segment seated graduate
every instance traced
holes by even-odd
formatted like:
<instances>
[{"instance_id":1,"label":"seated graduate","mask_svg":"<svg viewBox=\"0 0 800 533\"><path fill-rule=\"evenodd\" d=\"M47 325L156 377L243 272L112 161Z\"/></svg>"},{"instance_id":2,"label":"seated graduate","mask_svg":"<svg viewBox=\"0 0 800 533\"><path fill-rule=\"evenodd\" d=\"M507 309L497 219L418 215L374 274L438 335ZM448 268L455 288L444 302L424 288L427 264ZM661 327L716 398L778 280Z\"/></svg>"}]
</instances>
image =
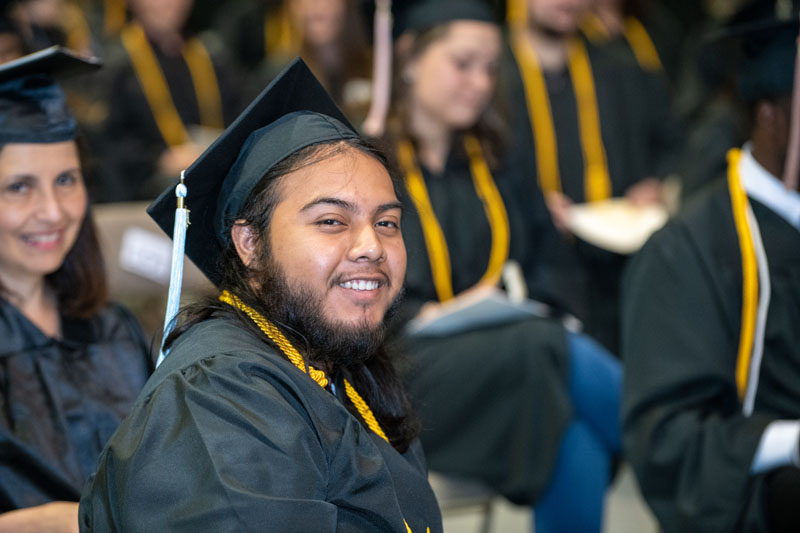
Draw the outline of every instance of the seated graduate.
<instances>
[{"instance_id":1,"label":"seated graduate","mask_svg":"<svg viewBox=\"0 0 800 533\"><path fill-rule=\"evenodd\" d=\"M492 103L501 50L501 34L490 7L480 0L425 0L397 13L395 97L386 131L403 171L414 211L409 212L403 225L408 254L406 297L393 325L400 328L406 319L414 318L402 331L410 365L404 376L423 423L421 439L432 470L480 480L518 504L533 505L537 531L599 531L602 525L603 497L610 478L610 458L620 450L619 408L621 371L618 360L586 336L569 333L559 321L532 315L507 317L487 316L483 322L457 322L454 328L433 333L423 324L455 318L452 311L479 300L476 309L497 296L504 264L512 260L520 266L532 294L556 306L570 285L558 281L570 271L554 257L559 238L531 173L500 139L504 125Z\"/></svg>"},{"instance_id":2,"label":"seated graduate","mask_svg":"<svg viewBox=\"0 0 800 533\"><path fill-rule=\"evenodd\" d=\"M62 91L52 77L64 68L75 69L76 63L60 56L62 64L49 64L54 55L29 64L27 57L0 67L0 340L0 526L0 531L77 531L78 502L83 484L92 473L101 450L128 411L153 368L147 342L130 312L108 301L103 261L88 202L76 137L75 122L67 108ZM20 61L28 63L21 74Z\"/></svg>"},{"instance_id":3,"label":"seated graduate","mask_svg":"<svg viewBox=\"0 0 800 533\"><path fill-rule=\"evenodd\" d=\"M159 531L236 530L302 531L442 531L441 518L416 436L418 425L383 344L384 321L401 291L407 258L400 226L404 212L394 183L380 156L356 134L305 65L299 59L277 78L186 173L191 220L186 239L187 254L220 289L220 298L188 308L182 324L166 339L170 352L146 386L132 412L108 444L81 499L81 530ZM149 209L162 228L173 231L174 195L168 189Z\"/></svg>"},{"instance_id":4,"label":"seated graduate","mask_svg":"<svg viewBox=\"0 0 800 533\"><path fill-rule=\"evenodd\" d=\"M787 151L797 155L798 139L789 136L791 97L798 28L797 5L781 19L778 2L754 2L728 31L742 40L743 59L739 72L739 90L753 111L749 143L729 153L727 174L691 199L679 216L651 238L632 263L624 281L623 352L627 375L623 397L624 443L645 497L665 532L720 531L800 531L798 440L800 436L800 250L800 196L797 185L797 167L787 164Z\"/></svg>"},{"instance_id":5,"label":"seated graduate","mask_svg":"<svg viewBox=\"0 0 800 533\"><path fill-rule=\"evenodd\" d=\"M194 161L241 109L241 81L221 41L193 32L191 16L206 4L189 0L126 0L133 18L122 31L116 46L109 47L108 74L100 90L108 108L108 114L100 128L98 143L103 159L103 178L100 201L153 200L172 178Z\"/></svg>"},{"instance_id":6,"label":"seated graduate","mask_svg":"<svg viewBox=\"0 0 800 533\"><path fill-rule=\"evenodd\" d=\"M614 353L619 353L619 286L627 256L580 238L568 228L573 205L596 203L625 198L628 206L657 206L665 200L662 180L675 170L683 141L681 128L672 112L666 84L659 74L644 70L633 58L611 47L593 45L580 34L580 22L593 2L589 0L507 0L509 53L504 57L503 87L511 109L512 140L526 148L555 223L574 243L590 289L586 294L584 323L586 331Z\"/></svg>"}]
</instances>

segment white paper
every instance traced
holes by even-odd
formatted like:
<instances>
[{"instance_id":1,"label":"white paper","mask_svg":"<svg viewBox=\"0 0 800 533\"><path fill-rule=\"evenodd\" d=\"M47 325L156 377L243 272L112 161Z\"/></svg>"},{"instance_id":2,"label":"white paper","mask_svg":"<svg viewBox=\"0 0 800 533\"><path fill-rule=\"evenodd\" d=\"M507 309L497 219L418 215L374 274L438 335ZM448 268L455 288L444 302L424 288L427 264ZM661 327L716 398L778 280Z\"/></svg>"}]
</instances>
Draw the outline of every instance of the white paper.
<instances>
[{"instance_id":1,"label":"white paper","mask_svg":"<svg viewBox=\"0 0 800 533\"><path fill-rule=\"evenodd\" d=\"M124 270L165 285L169 282L171 264L172 246L171 240L161 235L136 227L128 227L123 234L119 254L120 268Z\"/></svg>"},{"instance_id":2,"label":"white paper","mask_svg":"<svg viewBox=\"0 0 800 533\"><path fill-rule=\"evenodd\" d=\"M574 235L591 244L620 254L630 254L638 251L650 236L654 232L664 225L668 218L668 213L665 207L658 205L652 205L639 207L622 198L616 198L605 201L574 205L570 209L567 218L567 227Z\"/></svg>"}]
</instances>

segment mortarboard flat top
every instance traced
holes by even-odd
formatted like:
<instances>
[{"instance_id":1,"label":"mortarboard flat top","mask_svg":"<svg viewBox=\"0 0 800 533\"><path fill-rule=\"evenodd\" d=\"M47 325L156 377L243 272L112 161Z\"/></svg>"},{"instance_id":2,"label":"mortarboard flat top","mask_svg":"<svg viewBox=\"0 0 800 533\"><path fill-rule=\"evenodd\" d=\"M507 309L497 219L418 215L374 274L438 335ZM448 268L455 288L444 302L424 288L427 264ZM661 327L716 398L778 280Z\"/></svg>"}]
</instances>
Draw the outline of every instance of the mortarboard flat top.
<instances>
[{"instance_id":1,"label":"mortarboard flat top","mask_svg":"<svg viewBox=\"0 0 800 533\"><path fill-rule=\"evenodd\" d=\"M497 23L497 20L490 6L483 0L413 0L397 9L393 31L395 38L407 32L426 30L436 26L458 20L472 20L484 22Z\"/></svg>"},{"instance_id":2,"label":"mortarboard flat top","mask_svg":"<svg viewBox=\"0 0 800 533\"><path fill-rule=\"evenodd\" d=\"M68 110L64 96L55 79L84 72L95 70L101 66L100 59L79 56L61 47L55 46L0 65L0 144L15 143L45 143L71 140L75 138L76 123Z\"/></svg>"},{"instance_id":3,"label":"mortarboard flat top","mask_svg":"<svg viewBox=\"0 0 800 533\"><path fill-rule=\"evenodd\" d=\"M102 65L102 61L96 57L80 55L61 46L55 45L21 57L0 65L0 82L7 81L33 75L46 75L56 79L63 79L72 75L85 73L99 69Z\"/></svg>"},{"instance_id":4,"label":"mortarboard flat top","mask_svg":"<svg viewBox=\"0 0 800 533\"><path fill-rule=\"evenodd\" d=\"M330 140L354 138L357 134L339 109L302 60L296 59L269 85L225 131L184 173L184 182L188 190L185 202L190 212L190 224L186 237L186 254L216 286L222 280L217 265L227 237L224 232L227 223L237 215L253 188L273 166L293 153L307 146ZM148 213L168 235L172 235L176 207L175 186L170 186L147 209Z\"/></svg>"}]
</instances>

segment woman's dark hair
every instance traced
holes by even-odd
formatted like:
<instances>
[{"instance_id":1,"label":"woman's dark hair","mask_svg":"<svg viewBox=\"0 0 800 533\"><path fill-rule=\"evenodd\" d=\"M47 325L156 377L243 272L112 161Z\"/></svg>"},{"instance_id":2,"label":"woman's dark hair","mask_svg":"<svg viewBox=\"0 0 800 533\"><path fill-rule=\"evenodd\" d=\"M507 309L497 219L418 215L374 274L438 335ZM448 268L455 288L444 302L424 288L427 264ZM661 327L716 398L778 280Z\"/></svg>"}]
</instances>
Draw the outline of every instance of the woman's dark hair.
<instances>
[{"instance_id":1,"label":"woman's dark hair","mask_svg":"<svg viewBox=\"0 0 800 533\"><path fill-rule=\"evenodd\" d=\"M61 267L53 273L46 276L46 280L54 289L57 295L60 312L65 316L77 318L88 318L93 316L107 304L108 294L104 262L95 225L91 213L88 207L75 243L67 255Z\"/></svg>"},{"instance_id":2,"label":"woman's dark hair","mask_svg":"<svg viewBox=\"0 0 800 533\"><path fill-rule=\"evenodd\" d=\"M279 202L279 185L283 176L353 149L376 159L388 169L398 198L403 198L402 182L390 168L383 154L360 137L317 144L297 151L271 168L255 187L239 213L226 223L227 234L237 221L255 229L257 251L269 254L269 226L274 209ZM401 452L406 450L411 442L419 433L420 425L394 366L394 358L386 350L379 350L377 354L363 363L339 369L369 405L393 446ZM227 241L218 267L222 273L219 291L226 290L236 295L247 305L269 318L269 313L251 283L259 271L255 268L246 266L240 259L232 242ZM270 345L275 345L245 313L220 302L213 296L183 308L178 318L180 322L164 343L165 350L173 345L176 340L193 326L214 316L233 316L243 328L260 337ZM301 346L305 339L297 332L284 330L286 334ZM346 401L346 407L357 419L362 420L354 406ZM283 353L276 347L277 353Z\"/></svg>"},{"instance_id":3,"label":"woman's dark hair","mask_svg":"<svg viewBox=\"0 0 800 533\"><path fill-rule=\"evenodd\" d=\"M45 276L46 283L54 290L57 297L59 312L66 317L75 318L88 318L93 316L108 302L108 294L104 262L99 242L97 230L91 214L91 207L87 206L76 240L59 269ZM81 140L76 140L82 169L85 161L85 148ZM0 294L6 294L9 289L0 285Z\"/></svg>"},{"instance_id":4,"label":"woman's dark hair","mask_svg":"<svg viewBox=\"0 0 800 533\"><path fill-rule=\"evenodd\" d=\"M410 131L406 103L408 101L409 83L403 76L409 62L423 53L430 45L446 36L451 26L452 22L418 30L410 34L413 41L409 48L405 50L395 47L393 66L391 106L387 122L387 138L386 145L395 145L399 139L408 139L414 144L416 140ZM463 135L470 134L475 136L481 144L488 165L492 168L496 167L505 148L507 125L501 93L496 87L491 101L472 127L456 133ZM497 82L501 81L498 75Z\"/></svg>"}]
</instances>

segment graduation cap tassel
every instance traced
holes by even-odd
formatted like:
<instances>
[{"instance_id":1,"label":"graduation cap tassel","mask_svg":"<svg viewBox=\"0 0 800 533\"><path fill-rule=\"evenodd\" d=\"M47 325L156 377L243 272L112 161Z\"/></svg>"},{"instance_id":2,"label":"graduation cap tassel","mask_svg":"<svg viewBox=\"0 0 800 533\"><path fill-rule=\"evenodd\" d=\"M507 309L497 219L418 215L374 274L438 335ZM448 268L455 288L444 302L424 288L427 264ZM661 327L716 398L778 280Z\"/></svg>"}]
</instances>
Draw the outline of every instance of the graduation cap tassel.
<instances>
[{"instance_id":1,"label":"graduation cap tassel","mask_svg":"<svg viewBox=\"0 0 800 533\"><path fill-rule=\"evenodd\" d=\"M188 191L184 181L184 171L181 171L181 182L176 186L175 191L177 202L173 232L173 244L170 280L161 347L156 366L160 365L166 356L163 347L163 343L174 328L174 322L179 309L183 272L184 253L189 210L185 207L185 199Z\"/></svg>"},{"instance_id":2,"label":"graduation cap tassel","mask_svg":"<svg viewBox=\"0 0 800 533\"><path fill-rule=\"evenodd\" d=\"M391 0L376 0L375 4L374 31L374 53L372 103L367 116L362 126L365 133L372 137L380 137L384 132L386 117L388 112L391 89L392 49L392 25Z\"/></svg>"}]
</instances>

